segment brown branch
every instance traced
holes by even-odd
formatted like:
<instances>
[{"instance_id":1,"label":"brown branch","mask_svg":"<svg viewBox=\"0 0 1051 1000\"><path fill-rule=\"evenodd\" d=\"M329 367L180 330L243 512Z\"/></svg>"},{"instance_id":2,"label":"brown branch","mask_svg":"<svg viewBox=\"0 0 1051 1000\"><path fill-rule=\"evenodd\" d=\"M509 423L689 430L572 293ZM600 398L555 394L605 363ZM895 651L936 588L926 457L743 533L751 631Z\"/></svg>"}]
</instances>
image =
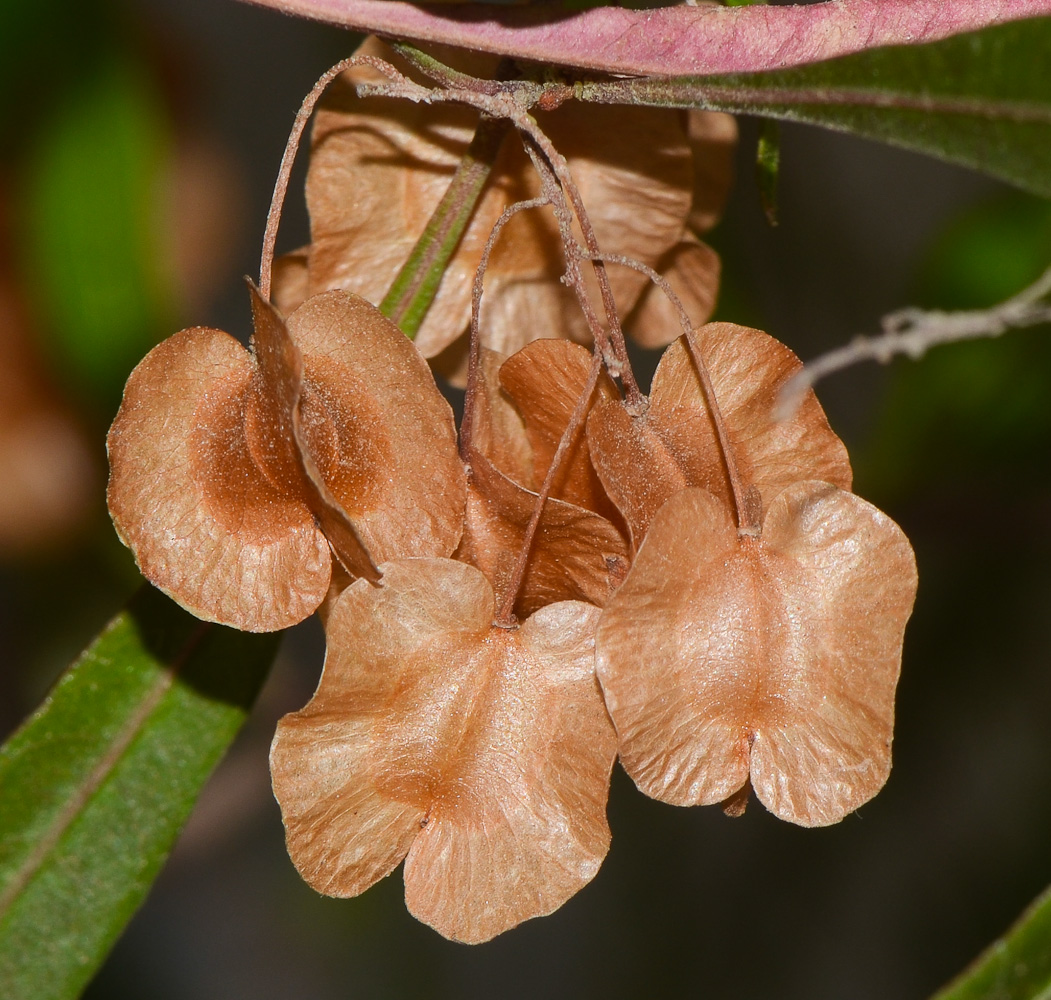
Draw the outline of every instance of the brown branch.
<instances>
[{"instance_id":1,"label":"brown branch","mask_svg":"<svg viewBox=\"0 0 1051 1000\"><path fill-rule=\"evenodd\" d=\"M303 101L295 119L286 144L275 185L264 233L261 258L259 289L265 299L270 300L273 259L277 234L292 167L301 141L302 135L317 103L330 83L345 70L357 65L369 65L396 82L407 82L405 77L392 66L384 61L368 56L354 56L340 61L322 75Z\"/></svg>"}]
</instances>

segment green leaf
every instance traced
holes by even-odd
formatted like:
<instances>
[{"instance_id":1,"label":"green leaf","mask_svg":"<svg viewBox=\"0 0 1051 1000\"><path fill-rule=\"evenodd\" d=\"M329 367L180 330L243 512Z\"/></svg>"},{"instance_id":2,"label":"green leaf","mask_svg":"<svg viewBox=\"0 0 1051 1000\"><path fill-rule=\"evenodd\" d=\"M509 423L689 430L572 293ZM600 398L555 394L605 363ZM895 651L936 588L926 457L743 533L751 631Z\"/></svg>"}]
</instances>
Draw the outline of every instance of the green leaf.
<instances>
[{"instance_id":1,"label":"green leaf","mask_svg":"<svg viewBox=\"0 0 1051 1000\"><path fill-rule=\"evenodd\" d=\"M39 1000L75 997L80 993L148 891L205 782L238 731L269 669L278 637L245 633L198 621L152 588L144 588L59 681L42 707L0 751L0 995L7 1000Z\"/></svg>"},{"instance_id":2,"label":"green leaf","mask_svg":"<svg viewBox=\"0 0 1051 1000\"><path fill-rule=\"evenodd\" d=\"M1051 995L1051 887L1024 912L1016 924L1001 938L996 941L967 969L931 1000L1043 1000Z\"/></svg>"},{"instance_id":3,"label":"green leaf","mask_svg":"<svg viewBox=\"0 0 1051 1000\"><path fill-rule=\"evenodd\" d=\"M924 45L892 46L782 71L714 76L585 83L577 88L585 100L714 109L810 123L890 143L984 171L1043 197L1051 196L1051 73L1046 69L1051 48L1051 18L1041 17L1004 24Z\"/></svg>"}]
</instances>

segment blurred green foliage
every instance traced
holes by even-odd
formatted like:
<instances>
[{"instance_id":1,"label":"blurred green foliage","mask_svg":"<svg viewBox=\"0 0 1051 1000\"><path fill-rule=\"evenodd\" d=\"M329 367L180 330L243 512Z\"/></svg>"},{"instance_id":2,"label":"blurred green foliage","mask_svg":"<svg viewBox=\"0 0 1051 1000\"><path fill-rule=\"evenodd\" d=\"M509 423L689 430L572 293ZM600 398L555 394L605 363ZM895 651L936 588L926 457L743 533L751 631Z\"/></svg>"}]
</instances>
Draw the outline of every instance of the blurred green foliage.
<instances>
[{"instance_id":1,"label":"blurred green foliage","mask_svg":"<svg viewBox=\"0 0 1051 1000\"><path fill-rule=\"evenodd\" d=\"M91 404L111 415L130 369L173 325L176 313L174 290L164 264L163 227L162 173L171 138L168 120L149 74L140 65L118 51L111 51L40 115L32 143L24 158L20 225L24 272L47 348L68 384Z\"/></svg>"},{"instance_id":2,"label":"blurred green foliage","mask_svg":"<svg viewBox=\"0 0 1051 1000\"><path fill-rule=\"evenodd\" d=\"M1002 938L993 943L985 953L955 981L931 1000L1039 1000L1051 993L1051 890L1047 890L1023 915L1018 923Z\"/></svg>"}]
</instances>

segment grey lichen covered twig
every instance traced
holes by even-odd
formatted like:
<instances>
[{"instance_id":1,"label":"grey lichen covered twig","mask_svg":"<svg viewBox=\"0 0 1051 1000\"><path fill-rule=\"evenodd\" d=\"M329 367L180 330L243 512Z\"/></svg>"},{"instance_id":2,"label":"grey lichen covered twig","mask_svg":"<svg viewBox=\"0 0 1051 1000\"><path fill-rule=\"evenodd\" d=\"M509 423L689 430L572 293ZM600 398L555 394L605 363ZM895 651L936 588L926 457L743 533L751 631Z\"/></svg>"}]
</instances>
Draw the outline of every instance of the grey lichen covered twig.
<instances>
[{"instance_id":1,"label":"grey lichen covered twig","mask_svg":"<svg viewBox=\"0 0 1051 1000\"><path fill-rule=\"evenodd\" d=\"M885 364L898 355L905 354L917 361L933 346L971 339L998 336L1009 330L1051 322L1051 266L1038 280L1018 294L989 309L950 312L909 307L887 315L882 320L882 334L873 336L858 335L848 344L821 355L809 362L783 386L775 412L776 419L783 419L793 413L804 392L825 376L861 361L873 360Z\"/></svg>"}]
</instances>

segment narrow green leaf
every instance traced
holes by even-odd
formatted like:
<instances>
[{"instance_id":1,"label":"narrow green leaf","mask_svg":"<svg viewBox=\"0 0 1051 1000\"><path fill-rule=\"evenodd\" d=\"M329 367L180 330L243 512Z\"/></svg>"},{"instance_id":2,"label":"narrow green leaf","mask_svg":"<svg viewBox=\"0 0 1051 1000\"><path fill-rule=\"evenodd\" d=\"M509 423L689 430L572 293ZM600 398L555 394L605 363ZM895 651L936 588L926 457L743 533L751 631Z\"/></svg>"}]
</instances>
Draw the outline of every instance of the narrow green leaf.
<instances>
[{"instance_id":1,"label":"narrow green leaf","mask_svg":"<svg viewBox=\"0 0 1051 1000\"><path fill-rule=\"evenodd\" d=\"M446 269L471 218L507 130L507 123L483 117L469 146L442 199L434 211L416 245L379 306L380 311L402 329L410 339L414 338L437 292Z\"/></svg>"},{"instance_id":2,"label":"narrow green leaf","mask_svg":"<svg viewBox=\"0 0 1051 1000\"><path fill-rule=\"evenodd\" d=\"M969 967L956 979L934 996L931 1000L1045 1000L1051 996L1051 887L1024 912L1016 924L1001 938L996 941Z\"/></svg>"},{"instance_id":3,"label":"narrow green leaf","mask_svg":"<svg viewBox=\"0 0 1051 1000\"><path fill-rule=\"evenodd\" d=\"M278 637L245 633L198 621L152 588L144 588L61 678L40 710L0 750L0 995L6 1000L53 1000L78 996L148 891L207 778L238 731L269 669Z\"/></svg>"},{"instance_id":4,"label":"narrow green leaf","mask_svg":"<svg viewBox=\"0 0 1051 1000\"><path fill-rule=\"evenodd\" d=\"M768 223L772 226L778 225L778 187L780 160L780 129L778 123L772 120L763 120L760 125L757 147L756 174L761 203Z\"/></svg>"},{"instance_id":5,"label":"narrow green leaf","mask_svg":"<svg viewBox=\"0 0 1051 1000\"><path fill-rule=\"evenodd\" d=\"M931 154L946 160L976 168L1041 196L1051 196L1051 74L1047 69L1051 43L1051 18L1041 17L1004 24L924 45L886 47L783 71L733 75L583 83L578 89L583 98L608 103L627 103L726 110L819 125Z\"/></svg>"}]
</instances>

